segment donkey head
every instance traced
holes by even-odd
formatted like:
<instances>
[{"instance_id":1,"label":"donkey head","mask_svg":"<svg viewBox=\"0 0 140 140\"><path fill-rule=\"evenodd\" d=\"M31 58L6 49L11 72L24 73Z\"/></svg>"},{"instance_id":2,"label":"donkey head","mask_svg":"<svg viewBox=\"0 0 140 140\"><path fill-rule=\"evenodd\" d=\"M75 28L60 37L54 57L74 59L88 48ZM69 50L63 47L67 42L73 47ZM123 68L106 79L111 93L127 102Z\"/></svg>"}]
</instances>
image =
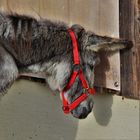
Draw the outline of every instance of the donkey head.
<instances>
[{"instance_id":1,"label":"donkey head","mask_svg":"<svg viewBox=\"0 0 140 140\"><path fill-rule=\"evenodd\" d=\"M97 54L98 54L99 51L117 51L125 48L131 46L131 42L125 40L110 38L111 37L101 36L97 35L92 32L86 31L79 25L74 25L70 28L74 31L77 41L79 50L80 60L80 66L82 70L84 77L88 83L89 87L93 87L94 75L94 67L98 64L100 60ZM49 84L52 89L59 89L60 92L63 91L69 80L74 69L76 69L73 64L73 57L71 53L72 52L69 52L60 57L54 57L51 61L47 63L47 73L49 73L49 75L46 80ZM87 116L91 111L93 107L93 101L91 96L89 96L83 101L74 109L71 112L73 116L80 119L82 118L86 118ZM70 104L76 100L82 93L83 95L83 89L80 78L77 76L74 82L70 88L66 91L65 90L64 96L65 98L68 102Z\"/></svg>"}]
</instances>

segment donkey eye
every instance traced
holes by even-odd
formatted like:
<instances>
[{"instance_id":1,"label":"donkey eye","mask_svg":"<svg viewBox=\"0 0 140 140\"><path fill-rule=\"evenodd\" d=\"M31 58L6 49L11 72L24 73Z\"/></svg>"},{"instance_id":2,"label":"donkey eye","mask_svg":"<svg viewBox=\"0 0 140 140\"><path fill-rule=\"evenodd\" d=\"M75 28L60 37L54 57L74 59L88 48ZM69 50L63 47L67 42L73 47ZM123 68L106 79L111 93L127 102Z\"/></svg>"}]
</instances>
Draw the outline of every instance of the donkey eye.
<instances>
[{"instance_id":1,"label":"donkey eye","mask_svg":"<svg viewBox=\"0 0 140 140\"><path fill-rule=\"evenodd\" d=\"M89 64L88 65L91 70L93 70L93 65Z\"/></svg>"}]
</instances>

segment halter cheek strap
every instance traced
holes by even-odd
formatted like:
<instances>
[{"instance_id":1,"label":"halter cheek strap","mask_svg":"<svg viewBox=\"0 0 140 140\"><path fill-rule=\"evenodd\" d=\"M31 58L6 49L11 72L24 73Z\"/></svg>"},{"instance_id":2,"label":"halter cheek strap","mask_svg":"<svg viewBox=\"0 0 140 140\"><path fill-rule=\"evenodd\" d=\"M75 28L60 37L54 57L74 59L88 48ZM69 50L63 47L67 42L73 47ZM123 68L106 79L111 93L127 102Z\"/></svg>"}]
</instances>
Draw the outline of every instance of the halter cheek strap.
<instances>
[{"instance_id":1,"label":"halter cheek strap","mask_svg":"<svg viewBox=\"0 0 140 140\"><path fill-rule=\"evenodd\" d=\"M90 88L88 84L87 83L86 78L85 80L81 67L80 69L80 66L78 70L73 70L73 72L68 83L64 89L61 93L63 106L62 108L63 108L64 113L68 114L69 113L75 108L83 101L87 98L89 94L90 94L94 95L95 93L94 88ZM70 104L69 104L67 100L66 100L64 95L67 90L72 86L77 76L79 76L83 89L83 93L76 99ZM72 41L73 53L73 60L74 66L79 66L80 64L78 49L78 47L76 39L74 32L70 29L68 31Z\"/></svg>"}]
</instances>

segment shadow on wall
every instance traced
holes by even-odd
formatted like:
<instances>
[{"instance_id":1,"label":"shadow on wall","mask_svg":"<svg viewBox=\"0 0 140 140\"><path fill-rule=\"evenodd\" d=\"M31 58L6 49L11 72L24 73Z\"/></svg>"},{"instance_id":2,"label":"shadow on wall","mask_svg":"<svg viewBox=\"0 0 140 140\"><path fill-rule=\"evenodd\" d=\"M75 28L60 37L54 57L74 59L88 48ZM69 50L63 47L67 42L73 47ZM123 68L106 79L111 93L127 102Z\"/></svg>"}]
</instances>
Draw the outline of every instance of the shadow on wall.
<instances>
[{"instance_id":1,"label":"shadow on wall","mask_svg":"<svg viewBox=\"0 0 140 140\"><path fill-rule=\"evenodd\" d=\"M102 126L107 126L109 123L111 119L112 115L112 109L113 99L113 95L102 94L100 95L101 94L97 95L94 97L94 103L93 114L97 123Z\"/></svg>"},{"instance_id":2,"label":"shadow on wall","mask_svg":"<svg viewBox=\"0 0 140 140\"><path fill-rule=\"evenodd\" d=\"M112 109L113 99L113 95L101 94L96 94L96 96L94 98L94 106L93 113L96 120L98 124L103 126L107 126L110 121L110 120L112 116L112 111L111 107ZM95 69L95 85L98 86L100 85L98 84L102 84L99 86L104 87L106 84L106 75L105 73L110 70L110 66L109 62L108 57L112 55L114 53L105 52L107 53L103 52L100 52L99 56L100 58L100 63ZM100 89L99 92L103 92L101 87L101 91ZM99 78L98 76L99 74Z\"/></svg>"},{"instance_id":3,"label":"shadow on wall","mask_svg":"<svg viewBox=\"0 0 140 140\"><path fill-rule=\"evenodd\" d=\"M62 110L61 107L61 102L59 98L59 93L53 93L47 88L41 84L32 82L25 80L20 80L13 85L8 94L7 94L1 99L0 104L0 139L5 140L13 140L11 139L26 140L30 139L37 140L44 140L48 139L53 140L74 140L76 137L78 122L80 120L78 120L74 118L70 115L64 115Z\"/></svg>"},{"instance_id":4,"label":"shadow on wall","mask_svg":"<svg viewBox=\"0 0 140 140\"><path fill-rule=\"evenodd\" d=\"M106 52L107 53L103 52L100 52L99 54L100 62L95 68L95 83L94 81L95 85L96 86L105 87L106 85L106 74L105 73L110 70L110 66L108 58L109 55L112 55L110 54Z\"/></svg>"}]
</instances>

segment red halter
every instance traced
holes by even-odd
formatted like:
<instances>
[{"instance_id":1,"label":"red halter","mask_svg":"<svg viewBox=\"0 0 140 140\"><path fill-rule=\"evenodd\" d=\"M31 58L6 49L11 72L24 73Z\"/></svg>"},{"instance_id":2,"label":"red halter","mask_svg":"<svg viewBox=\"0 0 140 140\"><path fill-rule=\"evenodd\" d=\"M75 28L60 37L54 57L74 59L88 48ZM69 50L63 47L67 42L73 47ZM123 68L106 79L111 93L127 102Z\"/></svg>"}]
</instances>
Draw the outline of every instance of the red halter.
<instances>
[{"instance_id":1,"label":"red halter","mask_svg":"<svg viewBox=\"0 0 140 140\"><path fill-rule=\"evenodd\" d=\"M62 108L63 108L64 113L68 114L69 113L76 107L84 100L86 99L88 95L87 93L94 95L95 93L94 88L90 88L87 83L86 79L85 79L83 74L82 71L82 70L79 65L80 65L79 55L78 51L78 47L76 39L74 32L70 29L68 31L70 35L72 41L73 51L73 62L75 66L79 66L78 68L78 72L77 70L73 70L73 72L68 83L64 89L61 93L63 106ZM68 103L64 96L65 92L72 86L77 76L79 76L79 78L80 78L83 89L83 92L81 96L80 96L70 104L68 104Z\"/></svg>"}]
</instances>

